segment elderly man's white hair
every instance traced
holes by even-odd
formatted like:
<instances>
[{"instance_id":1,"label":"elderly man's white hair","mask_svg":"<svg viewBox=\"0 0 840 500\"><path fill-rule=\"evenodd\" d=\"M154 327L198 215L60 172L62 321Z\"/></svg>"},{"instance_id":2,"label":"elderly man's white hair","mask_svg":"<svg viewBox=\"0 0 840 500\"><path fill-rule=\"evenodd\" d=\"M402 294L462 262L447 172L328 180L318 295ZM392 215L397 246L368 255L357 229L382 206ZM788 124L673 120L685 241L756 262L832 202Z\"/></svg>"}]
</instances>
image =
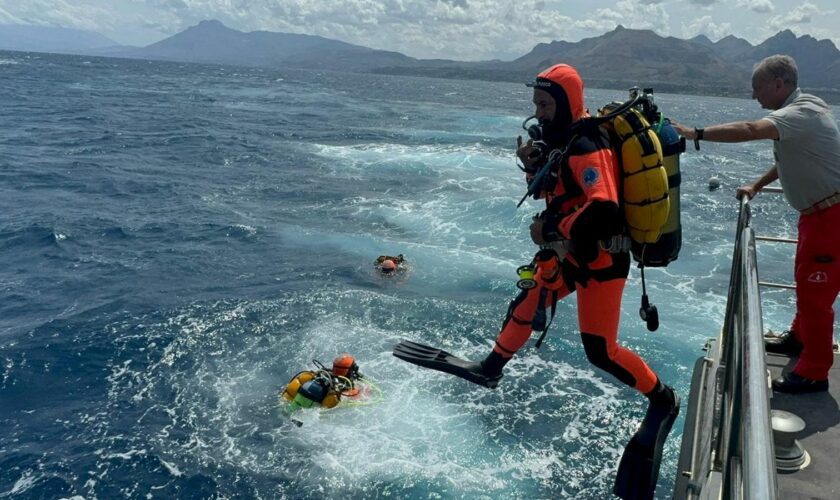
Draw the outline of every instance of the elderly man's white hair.
<instances>
[{"instance_id":1,"label":"elderly man's white hair","mask_svg":"<svg viewBox=\"0 0 840 500\"><path fill-rule=\"evenodd\" d=\"M791 56L785 55L772 55L755 64L753 71L753 77L757 77L760 79L768 79L781 78L785 84L795 87L798 85L798 68L796 62Z\"/></svg>"}]
</instances>

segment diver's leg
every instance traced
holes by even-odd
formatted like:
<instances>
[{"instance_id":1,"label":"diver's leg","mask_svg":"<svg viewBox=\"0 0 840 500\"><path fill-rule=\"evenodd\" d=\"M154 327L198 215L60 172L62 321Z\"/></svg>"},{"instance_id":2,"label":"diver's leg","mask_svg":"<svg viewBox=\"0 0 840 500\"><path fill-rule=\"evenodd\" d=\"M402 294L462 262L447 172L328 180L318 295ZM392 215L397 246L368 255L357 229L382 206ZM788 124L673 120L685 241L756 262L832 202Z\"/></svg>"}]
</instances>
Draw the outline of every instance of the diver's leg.
<instances>
[{"instance_id":1,"label":"diver's leg","mask_svg":"<svg viewBox=\"0 0 840 500\"><path fill-rule=\"evenodd\" d=\"M542 288L548 286L555 288L553 284L547 284L538 275L537 280L537 286L528 290L524 290L510 303L504 323L495 343L493 350L482 363L485 373L492 375L500 374L504 366L521 347L527 342L532 332L532 322L539 304ZM558 274L557 279L556 291L547 290L547 302L544 307L552 307L556 304L551 302L552 296L559 300L570 294L567 287L562 282L562 278Z\"/></svg>"},{"instance_id":2,"label":"diver's leg","mask_svg":"<svg viewBox=\"0 0 840 500\"><path fill-rule=\"evenodd\" d=\"M621 382L646 394L654 390L657 385L657 377L644 360L632 351L621 346L617 343L619 321L621 310L621 299L626 279L621 278L600 282L590 279L586 287L578 287L578 315L583 345L587 356L591 363L613 375Z\"/></svg>"},{"instance_id":3,"label":"diver's leg","mask_svg":"<svg viewBox=\"0 0 840 500\"><path fill-rule=\"evenodd\" d=\"M617 340L622 295L626 279L620 278L601 282L589 279L586 287L578 287L578 309L582 340L587 356L592 363L610 373L622 382L645 394L649 401L648 409L640 426L625 448L616 475L613 493L624 499L653 498L658 478L663 447L679 411L679 398L671 388L661 383L658 378L641 357L629 350L618 345Z\"/></svg>"}]
</instances>

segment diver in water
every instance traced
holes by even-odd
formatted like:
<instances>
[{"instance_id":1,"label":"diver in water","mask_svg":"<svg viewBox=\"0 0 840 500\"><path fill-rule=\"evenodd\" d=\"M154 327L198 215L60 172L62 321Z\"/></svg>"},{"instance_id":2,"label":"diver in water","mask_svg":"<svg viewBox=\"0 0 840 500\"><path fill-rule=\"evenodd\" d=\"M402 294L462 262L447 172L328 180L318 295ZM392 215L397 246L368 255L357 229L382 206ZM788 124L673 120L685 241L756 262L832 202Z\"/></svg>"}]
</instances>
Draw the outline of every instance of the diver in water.
<instances>
[{"instance_id":1,"label":"diver in water","mask_svg":"<svg viewBox=\"0 0 840 500\"><path fill-rule=\"evenodd\" d=\"M511 303L492 352L481 362L462 359L435 348L403 340L394 349L394 355L413 364L449 373L486 387L495 388L502 377L503 368L530 337L533 331L545 329L545 311L570 294L576 292L581 343L589 361L645 396L649 402L647 413L640 428L628 444L620 464L614 492L622 498L652 498L657 480L662 449L679 410L679 399L674 390L663 383L640 356L617 343L622 296L630 265L630 257L626 248L613 248L605 243L622 234L624 218L619 204L621 173L610 144L594 127L587 127L583 120L590 117L584 107L583 83L575 68L559 63L540 73L532 84L536 124L528 128L533 138L525 143L518 139L517 155L522 162L529 186L538 186L534 197L545 199L546 208L534 218L530 227L531 240L540 248L534 259L532 280Z\"/></svg>"},{"instance_id":2,"label":"diver in water","mask_svg":"<svg viewBox=\"0 0 840 500\"><path fill-rule=\"evenodd\" d=\"M347 354L343 354L334 359L331 368L327 368L317 360L313 360L317 370L302 371L295 375L287 385L282 394L283 398L289 402L289 412L302 408L310 408L316 406L327 408L333 408L340 403L342 397L354 397L358 395L359 391L356 385L363 377L353 356Z\"/></svg>"},{"instance_id":3,"label":"diver in water","mask_svg":"<svg viewBox=\"0 0 840 500\"><path fill-rule=\"evenodd\" d=\"M380 255L374 263L377 269L381 274L388 275L396 274L404 270L406 261L402 253L396 256Z\"/></svg>"}]
</instances>

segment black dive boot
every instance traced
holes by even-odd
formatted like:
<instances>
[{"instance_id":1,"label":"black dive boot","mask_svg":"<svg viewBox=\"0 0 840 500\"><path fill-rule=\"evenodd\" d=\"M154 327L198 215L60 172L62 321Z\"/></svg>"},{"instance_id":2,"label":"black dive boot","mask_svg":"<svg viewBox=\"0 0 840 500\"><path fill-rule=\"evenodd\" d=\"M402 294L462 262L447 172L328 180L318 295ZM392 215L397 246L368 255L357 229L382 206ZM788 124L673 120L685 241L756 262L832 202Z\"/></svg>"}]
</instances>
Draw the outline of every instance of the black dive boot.
<instances>
[{"instance_id":1,"label":"black dive boot","mask_svg":"<svg viewBox=\"0 0 840 500\"><path fill-rule=\"evenodd\" d=\"M511 358L504 358L495 351L491 351L489 355L480 363L482 373L489 379L494 379L497 383L503 376L502 372L503 368Z\"/></svg>"}]
</instances>

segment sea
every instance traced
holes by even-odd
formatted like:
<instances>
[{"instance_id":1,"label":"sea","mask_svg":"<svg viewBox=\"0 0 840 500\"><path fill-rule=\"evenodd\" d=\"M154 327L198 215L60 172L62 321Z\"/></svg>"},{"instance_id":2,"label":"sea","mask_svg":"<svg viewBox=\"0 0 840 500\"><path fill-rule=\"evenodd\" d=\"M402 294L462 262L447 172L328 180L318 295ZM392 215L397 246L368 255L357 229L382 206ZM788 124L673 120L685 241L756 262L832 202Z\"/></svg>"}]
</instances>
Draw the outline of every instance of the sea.
<instances>
[{"instance_id":1,"label":"sea","mask_svg":"<svg viewBox=\"0 0 840 500\"><path fill-rule=\"evenodd\" d=\"M530 89L522 84L130 60L0 51L0 499L208 498L303 499L609 499L621 452L643 417L647 400L589 363L580 344L574 296L560 303L545 344L537 350L531 340L510 363L497 391L402 362L390 350L402 338L433 345L476 360L489 353L516 290L516 269L534 256L527 229L541 202L530 200L516 208L526 186L513 158L516 139L532 109ZM735 188L760 176L773 162L770 143L704 144L682 155L681 214L683 237L680 258L665 269L646 269L647 293L660 312L660 330L650 333L638 316L641 281L633 268L624 295L619 341L644 357L663 380L687 400L692 369L707 339L718 336L723 320L738 209ZM296 411L299 427L288 418L280 392L295 374L347 352L381 392L367 404ZM672 120L698 126L765 115L754 100L654 93L658 105ZM795 236L797 215L778 194L761 194L752 203L755 232L769 236ZM763 281L792 282L793 246L759 242L759 270ZM779 331L789 326L794 302L789 290L763 291L764 328ZM671 498L684 419L684 409L666 446L656 496ZM377 275L372 264L378 255L402 253L408 270L395 278ZM586 89L589 109L628 97L625 90ZM722 188L710 192L709 178L718 177Z\"/></svg>"}]
</instances>

